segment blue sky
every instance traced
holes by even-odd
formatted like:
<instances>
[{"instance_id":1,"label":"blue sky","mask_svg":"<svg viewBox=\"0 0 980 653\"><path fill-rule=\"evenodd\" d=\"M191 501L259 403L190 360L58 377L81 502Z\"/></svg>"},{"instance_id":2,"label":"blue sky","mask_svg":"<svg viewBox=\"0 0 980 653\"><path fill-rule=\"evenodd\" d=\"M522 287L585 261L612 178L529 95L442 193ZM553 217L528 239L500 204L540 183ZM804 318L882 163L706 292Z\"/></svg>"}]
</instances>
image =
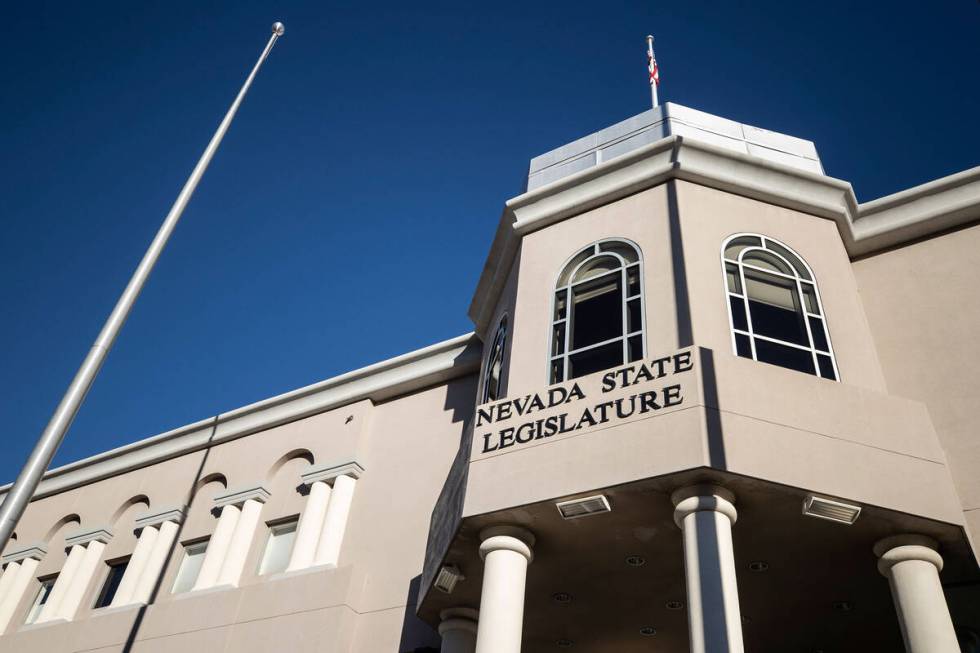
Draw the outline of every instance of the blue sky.
<instances>
[{"instance_id":1,"label":"blue sky","mask_svg":"<svg viewBox=\"0 0 980 653\"><path fill-rule=\"evenodd\" d=\"M815 141L828 174L851 181L863 201L980 164L979 3L972 1L920 3L788 3L610 2L374 3L293 2L7 3L0 94L0 218L4 227L0 245L0 421L4 446L0 478L13 478L186 177L278 19L287 27L190 206L57 457L64 463L466 332L471 328L465 313L504 201L519 193L529 158L648 108L643 36L655 33L663 99Z\"/></svg>"}]
</instances>

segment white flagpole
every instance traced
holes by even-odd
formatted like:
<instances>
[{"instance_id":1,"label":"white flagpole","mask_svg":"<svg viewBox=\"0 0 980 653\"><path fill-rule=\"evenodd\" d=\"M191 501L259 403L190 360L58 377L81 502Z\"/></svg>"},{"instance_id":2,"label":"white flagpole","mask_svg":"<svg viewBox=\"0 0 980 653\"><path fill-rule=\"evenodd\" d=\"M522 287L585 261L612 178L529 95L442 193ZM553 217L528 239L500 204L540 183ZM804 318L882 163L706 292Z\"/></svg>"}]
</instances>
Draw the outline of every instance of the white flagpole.
<instances>
[{"instance_id":1,"label":"white flagpole","mask_svg":"<svg viewBox=\"0 0 980 653\"><path fill-rule=\"evenodd\" d=\"M284 34L284 24L277 22L272 25L272 35L257 61L182 189L141 261L59 404L15 482L6 495L0 508L0 552L5 548L15 528L76 415L129 313L212 158L220 144L256 75L279 37Z\"/></svg>"},{"instance_id":2,"label":"white flagpole","mask_svg":"<svg viewBox=\"0 0 980 653\"><path fill-rule=\"evenodd\" d=\"M648 65L649 80L651 91L652 107L655 108L659 106L658 99L658 90L657 92L658 81L654 76L656 69L656 61L654 57L653 44L654 39L652 35L648 35L646 38L647 43Z\"/></svg>"}]
</instances>

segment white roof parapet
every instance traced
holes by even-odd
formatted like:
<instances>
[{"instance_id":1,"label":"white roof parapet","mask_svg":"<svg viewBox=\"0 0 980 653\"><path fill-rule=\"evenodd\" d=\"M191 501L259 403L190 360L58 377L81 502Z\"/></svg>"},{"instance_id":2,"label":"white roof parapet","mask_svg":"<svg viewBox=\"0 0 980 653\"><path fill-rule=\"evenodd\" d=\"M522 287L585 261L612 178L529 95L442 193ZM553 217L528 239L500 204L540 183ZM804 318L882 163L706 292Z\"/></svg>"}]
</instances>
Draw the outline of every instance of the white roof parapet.
<instances>
[{"instance_id":1,"label":"white roof parapet","mask_svg":"<svg viewBox=\"0 0 980 653\"><path fill-rule=\"evenodd\" d=\"M107 526L100 526L102 527L90 528L79 531L72 535L65 537L66 546L83 545L93 541L98 541L106 544L113 536L111 529Z\"/></svg>"},{"instance_id":2,"label":"white roof parapet","mask_svg":"<svg viewBox=\"0 0 980 653\"><path fill-rule=\"evenodd\" d=\"M156 526L168 521L172 521L178 523L182 522L185 516L186 510L185 506L172 506L174 505L150 510L144 513L135 520L135 529L137 530L149 526Z\"/></svg>"},{"instance_id":3,"label":"white roof parapet","mask_svg":"<svg viewBox=\"0 0 980 653\"><path fill-rule=\"evenodd\" d=\"M269 499L271 495L265 488L260 485L249 485L229 490L214 497L214 507L217 508L227 505L239 505L251 499L264 503Z\"/></svg>"},{"instance_id":4,"label":"white roof parapet","mask_svg":"<svg viewBox=\"0 0 980 653\"><path fill-rule=\"evenodd\" d=\"M605 162L654 142L673 135L700 141L739 153L753 156L821 175L823 171L814 143L810 141L748 125L676 104L668 102L534 158L530 162L527 187L529 191Z\"/></svg>"},{"instance_id":5,"label":"white roof parapet","mask_svg":"<svg viewBox=\"0 0 980 653\"><path fill-rule=\"evenodd\" d=\"M29 558L34 558L40 561L47 552L47 548L43 542L37 542L13 547L10 552L4 554L0 560L4 564L20 561Z\"/></svg>"},{"instance_id":6,"label":"white roof parapet","mask_svg":"<svg viewBox=\"0 0 980 653\"><path fill-rule=\"evenodd\" d=\"M340 464L315 465L310 467L307 471L301 474L301 477L303 485L309 485L317 481L322 481L329 482L342 475L348 475L358 480L364 472L364 468L358 462L352 461Z\"/></svg>"},{"instance_id":7,"label":"white roof parapet","mask_svg":"<svg viewBox=\"0 0 980 653\"><path fill-rule=\"evenodd\" d=\"M480 367L482 346L476 335L472 332L255 403L50 470L45 475L33 499L41 498L206 448L269 428L366 399L379 402L476 372ZM6 493L11 485L0 486L0 496Z\"/></svg>"}]
</instances>

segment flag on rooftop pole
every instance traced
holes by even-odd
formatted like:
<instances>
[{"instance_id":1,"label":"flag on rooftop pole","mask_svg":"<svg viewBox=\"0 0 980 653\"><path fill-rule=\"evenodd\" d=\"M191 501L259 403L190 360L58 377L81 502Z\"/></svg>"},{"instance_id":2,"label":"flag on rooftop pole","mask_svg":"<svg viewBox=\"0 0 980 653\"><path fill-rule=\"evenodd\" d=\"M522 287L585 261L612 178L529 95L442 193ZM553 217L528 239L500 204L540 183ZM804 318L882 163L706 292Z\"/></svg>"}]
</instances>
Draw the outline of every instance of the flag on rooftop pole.
<instances>
[{"instance_id":1,"label":"flag on rooftop pole","mask_svg":"<svg viewBox=\"0 0 980 653\"><path fill-rule=\"evenodd\" d=\"M654 55L653 44L653 36L649 34L646 38L647 42L647 54L648 64L649 82L651 90L652 107L657 108L659 105L658 101L659 69Z\"/></svg>"}]
</instances>

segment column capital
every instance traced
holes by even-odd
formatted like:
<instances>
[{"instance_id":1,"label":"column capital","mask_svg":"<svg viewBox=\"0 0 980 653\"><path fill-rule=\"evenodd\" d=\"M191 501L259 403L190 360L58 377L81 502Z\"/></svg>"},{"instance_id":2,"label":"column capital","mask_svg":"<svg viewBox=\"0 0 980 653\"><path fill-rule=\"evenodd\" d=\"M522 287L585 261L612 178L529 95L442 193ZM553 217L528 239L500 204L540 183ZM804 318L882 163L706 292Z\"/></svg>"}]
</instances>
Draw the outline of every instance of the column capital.
<instances>
[{"instance_id":1,"label":"column capital","mask_svg":"<svg viewBox=\"0 0 980 653\"><path fill-rule=\"evenodd\" d=\"M41 542L37 542L21 545L16 545L6 554L0 559L4 565L13 562L19 562L27 558L33 558L37 560L41 560L47 551L45 544Z\"/></svg>"},{"instance_id":2,"label":"column capital","mask_svg":"<svg viewBox=\"0 0 980 653\"><path fill-rule=\"evenodd\" d=\"M220 508L226 505L232 505L239 507L248 500L255 500L261 503L265 503L271 495L265 488L257 484L237 487L236 489L226 491L214 497L214 508Z\"/></svg>"},{"instance_id":3,"label":"column capital","mask_svg":"<svg viewBox=\"0 0 980 653\"><path fill-rule=\"evenodd\" d=\"M497 525L483 529L479 535L481 542L479 553L482 560L488 553L498 550L511 550L524 556L530 563L533 559L533 553L532 548L536 541L534 534L522 527L510 525Z\"/></svg>"},{"instance_id":4,"label":"column capital","mask_svg":"<svg viewBox=\"0 0 980 653\"><path fill-rule=\"evenodd\" d=\"M80 545L84 546L94 541L98 541L106 545L113 535L111 529L107 526L103 526L81 530L65 538L65 542L68 547L76 545Z\"/></svg>"},{"instance_id":5,"label":"column capital","mask_svg":"<svg viewBox=\"0 0 980 653\"><path fill-rule=\"evenodd\" d=\"M185 507L181 505L173 505L160 508L148 510L135 519L135 530L139 530L148 526L158 526L166 521L172 521L179 523L184 520L185 512Z\"/></svg>"},{"instance_id":6,"label":"column capital","mask_svg":"<svg viewBox=\"0 0 980 653\"><path fill-rule=\"evenodd\" d=\"M464 630L473 634L477 634L478 628L478 619L479 613L476 609L465 607L446 608L440 612L440 622L438 629L440 636L451 630Z\"/></svg>"},{"instance_id":7,"label":"column capital","mask_svg":"<svg viewBox=\"0 0 980 653\"><path fill-rule=\"evenodd\" d=\"M349 476L354 479L359 479L364 472L364 467L355 461L348 461L350 462L324 464L311 466L307 471L301 474L301 480L304 485L310 485L317 481L321 481L329 483L333 481L339 476L344 475Z\"/></svg>"},{"instance_id":8,"label":"column capital","mask_svg":"<svg viewBox=\"0 0 980 653\"><path fill-rule=\"evenodd\" d=\"M892 567L899 563L907 561L922 561L931 563L936 567L937 573L943 569L943 561L938 551L939 546L937 541L930 537L917 534L905 534L887 537L880 540L873 547L874 554L879 558L878 569L881 574L887 577Z\"/></svg>"},{"instance_id":9,"label":"column capital","mask_svg":"<svg viewBox=\"0 0 980 653\"><path fill-rule=\"evenodd\" d=\"M730 491L720 486L709 484L697 484L681 488L672 493L671 500L675 507L674 514L674 520L678 527L683 528L684 518L693 513L701 511L713 511L722 513L734 524L737 518L737 511L734 505L736 496Z\"/></svg>"}]
</instances>

